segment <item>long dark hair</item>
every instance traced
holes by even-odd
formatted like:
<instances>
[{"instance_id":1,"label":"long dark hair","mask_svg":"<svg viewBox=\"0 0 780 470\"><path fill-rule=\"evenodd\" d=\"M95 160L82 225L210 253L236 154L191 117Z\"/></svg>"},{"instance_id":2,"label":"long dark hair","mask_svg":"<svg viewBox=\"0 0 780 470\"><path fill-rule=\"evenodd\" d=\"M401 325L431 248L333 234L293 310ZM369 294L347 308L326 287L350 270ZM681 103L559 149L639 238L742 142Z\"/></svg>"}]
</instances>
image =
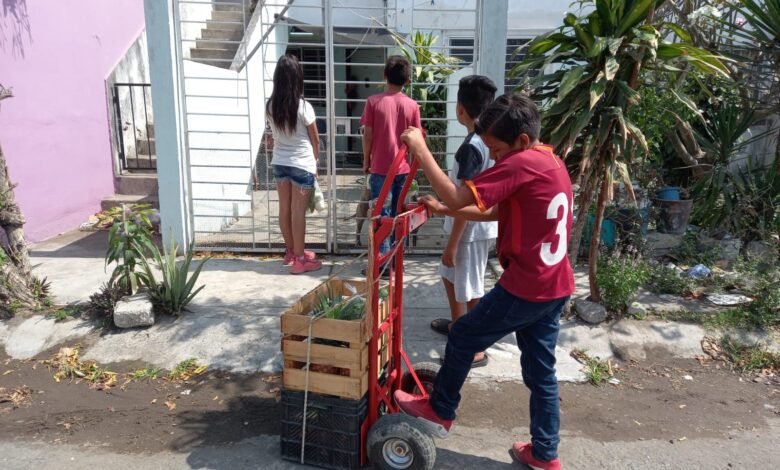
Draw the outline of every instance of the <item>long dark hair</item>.
<instances>
[{"instance_id":1,"label":"long dark hair","mask_svg":"<svg viewBox=\"0 0 780 470\"><path fill-rule=\"evenodd\" d=\"M266 110L276 127L287 133L293 133L296 128L300 100L303 96L303 70L297 58L290 54L286 54L279 59L273 75L273 91L267 103Z\"/></svg>"}]
</instances>

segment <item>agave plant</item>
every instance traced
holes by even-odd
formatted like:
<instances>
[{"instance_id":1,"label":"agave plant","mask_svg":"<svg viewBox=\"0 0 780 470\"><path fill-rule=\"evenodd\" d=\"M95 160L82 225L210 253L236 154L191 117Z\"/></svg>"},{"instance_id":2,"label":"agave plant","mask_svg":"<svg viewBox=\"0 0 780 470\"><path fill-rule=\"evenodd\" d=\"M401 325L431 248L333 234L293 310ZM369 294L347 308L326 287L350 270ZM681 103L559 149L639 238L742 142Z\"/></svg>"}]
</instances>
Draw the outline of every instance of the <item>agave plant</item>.
<instances>
[{"instance_id":1,"label":"agave plant","mask_svg":"<svg viewBox=\"0 0 780 470\"><path fill-rule=\"evenodd\" d=\"M172 239L168 247L164 247L162 253L155 245L150 242L145 243L145 248L151 255L151 261L145 257L141 258L140 262L142 269L139 276L148 288L150 298L155 305L166 313L180 315L189 302L206 286L202 285L196 289L195 284L204 265L211 257L202 259L190 275L189 270L194 255L192 242L181 261L177 263L177 255L179 248ZM155 277L154 268L158 269L161 273L162 279L158 282ZM140 245L136 249L141 250Z\"/></svg>"},{"instance_id":2,"label":"agave plant","mask_svg":"<svg viewBox=\"0 0 780 470\"><path fill-rule=\"evenodd\" d=\"M583 8L581 15L567 14L562 27L533 39L527 50L527 58L510 72L528 77L533 70L544 72L528 83L533 98L544 105L542 117L543 139L555 146L557 153L565 158L576 155L579 159L577 180L581 185L575 224L570 245L570 260L575 263L581 236L594 193L598 187L598 199L589 253L589 275L591 296L596 302L601 300L596 278L600 232L612 179L618 177L626 181L631 189L628 165L637 153L647 154L648 148L644 134L629 118L627 110L641 98L636 88L643 66L660 73L676 74L685 63L708 74L728 75L728 70L720 57L686 42L670 43L661 32L662 25L653 23L654 10L664 0L589 0L580 2ZM695 109L695 105L683 95L675 93L680 105ZM679 32L678 37L687 38L682 28L673 24L663 24L665 28Z\"/></svg>"},{"instance_id":3,"label":"agave plant","mask_svg":"<svg viewBox=\"0 0 780 470\"><path fill-rule=\"evenodd\" d=\"M748 76L754 75L752 82L760 87L762 92L761 114L770 115L780 112L780 0L740 0L731 3L737 15L735 19L726 23L725 28L727 34L746 45L748 50L753 51L752 63L754 67L743 67ZM780 164L780 138L778 138L775 153L776 164Z\"/></svg>"}]
</instances>

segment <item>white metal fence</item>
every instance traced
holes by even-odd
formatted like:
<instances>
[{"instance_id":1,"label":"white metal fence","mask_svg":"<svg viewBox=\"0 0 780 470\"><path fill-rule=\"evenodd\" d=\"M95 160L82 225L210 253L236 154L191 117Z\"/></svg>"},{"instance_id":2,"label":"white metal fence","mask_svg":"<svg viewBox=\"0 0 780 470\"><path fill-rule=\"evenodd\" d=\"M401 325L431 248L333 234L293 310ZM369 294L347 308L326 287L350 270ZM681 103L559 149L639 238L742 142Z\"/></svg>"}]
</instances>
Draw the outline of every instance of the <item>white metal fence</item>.
<instances>
[{"instance_id":1,"label":"white metal fence","mask_svg":"<svg viewBox=\"0 0 780 470\"><path fill-rule=\"evenodd\" d=\"M456 56L449 39L454 37L479 38L477 0L426 2L406 0L282 0L253 2L249 0L176 0L174 16L179 79L183 106L190 202L197 249L243 251L280 251L284 247L278 223L278 200L270 166L273 145L266 127L264 104L272 89L272 74L278 58L286 52L298 55L305 73L305 98L315 107L322 146L319 161L320 182L329 204L326 212L309 215L307 222L307 244L322 252L343 253L365 250L365 210L368 197L361 168L362 151L359 119L367 96L382 91L385 58L408 46L413 31L432 33L439 38L430 50ZM474 47L467 59L454 65L428 64L428 69L452 69L443 94L420 102L423 126L428 130L429 140L443 166L449 166L454 152L467 131L457 123L454 111L458 78L470 72L479 47ZM445 243L440 220L434 220L412 239L411 252L437 252ZM430 83L411 83L412 88L430 87ZM421 191L427 191L424 176L420 174Z\"/></svg>"}]
</instances>

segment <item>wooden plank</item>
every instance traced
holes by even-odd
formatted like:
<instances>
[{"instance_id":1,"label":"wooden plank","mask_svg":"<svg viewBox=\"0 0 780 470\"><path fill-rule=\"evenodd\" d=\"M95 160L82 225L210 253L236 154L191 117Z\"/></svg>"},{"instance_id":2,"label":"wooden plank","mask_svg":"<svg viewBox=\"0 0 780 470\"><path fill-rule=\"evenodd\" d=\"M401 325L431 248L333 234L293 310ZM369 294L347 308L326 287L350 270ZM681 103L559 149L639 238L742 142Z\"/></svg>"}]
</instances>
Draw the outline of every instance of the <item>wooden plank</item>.
<instances>
[{"instance_id":1,"label":"wooden plank","mask_svg":"<svg viewBox=\"0 0 780 470\"><path fill-rule=\"evenodd\" d=\"M284 313L290 313L298 315L307 315L312 309L320 295L325 295L329 291L350 297L353 293L345 288L343 284L348 283L355 288L358 294L366 293L367 285L366 281L355 280L351 280L331 279L331 280L318 286L314 289L306 294L288 310Z\"/></svg>"},{"instance_id":2,"label":"wooden plank","mask_svg":"<svg viewBox=\"0 0 780 470\"><path fill-rule=\"evenodd\" d=\"M352 294L344 286L345 282L349 282L359 293L365 292L367 287L366 281L333 279L320 285L305 295L281 316L281 327L283 335L295 335L308 336L309 314L320 296L325 294L329 291L342 294L348 297ZM314 337L357 343L368 341L366 322L365 316L361 321L350 321L322 318L315 320L312 326L312 333Z\"/></svg>"},{"instance_id":3,"label":"wooden plank","mask_svg":"<svg viewBox=\"0 0 780 470\"><path fill-rule=\"evenodd\" d=\"M362 351L353 349L317 344L311 344L311 362L317 364L328 365L336 367L346 368L362 370ZM308 343L300 341L295 341L284 339L282 349L285 360L293 360L302 362L306 362Z\"/></svg>"},{"instance_id":4,"label":"wooden plank","mask_svg":"<svg viewBox=\"0 0 780 470\"><path fill-rule=\"evenodd\" d=\"M338 396L344 398L358 400L364 395L368 388L367 373L359 378L327 374L316 372L309 372L309 392ZM305 370L285 368L283 375L283 384L285 388L292 390L304 391L306 376Z\"/></svg>"},{"instance_id":5,"label":"wooden plank","mask_svg":"<svg viewBox=\"0 0 780 470\"><path fill-rule=\"evenodd\" d=\"M350 321L321 318L314 321L312 325L312 336L319 338L328 339L353 343L353 342L360 343L364 338L363 332L365 328L365 321ZM281 317L281 330L284 335L293 335L308 336L310 317L307 315L300 315L288 313L284 313Z\"/></svg>"}]
</instances>

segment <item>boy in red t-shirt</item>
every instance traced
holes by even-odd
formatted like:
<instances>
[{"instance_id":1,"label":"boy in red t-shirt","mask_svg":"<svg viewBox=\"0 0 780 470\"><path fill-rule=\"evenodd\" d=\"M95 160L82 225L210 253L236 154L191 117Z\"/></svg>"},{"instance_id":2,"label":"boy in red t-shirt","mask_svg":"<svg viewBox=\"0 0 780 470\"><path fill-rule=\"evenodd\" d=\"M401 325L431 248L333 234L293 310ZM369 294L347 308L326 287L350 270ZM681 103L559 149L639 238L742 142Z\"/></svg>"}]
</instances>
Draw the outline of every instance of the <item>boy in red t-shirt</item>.
<instances>
[{"instance_id":1,"label":"boy in red t-shirt","mask_svg":"<svg viewBox=\"0 0 780 470\"><path fill-rule=\"evenodd\" d=\"M411 64L405 57L396 55L388 58L384 70L384 77L387 83L386 91L369 97L366 104L360 121L363 127L363 172L370 175L369 185L372 200L378 197L390 167L400 147L400 135L409 127L421 128L420 112L418 103L404 94L401 90L411 81ZM382 216L395 216L399 196L410 170L408 162L403 162L391 187L391 207L382 210ZM386 239L380 247L380 253L386 253L389 249L390 240Z\"/></svg>"},{"instance_id":2,"label":"boy in red t-shirt","mask_svg":"<svg viewBox=\"0 0 780 470\"><path fill-rule=\"evenodd\" d=\"M530 391L530 423L531 443L516 442L511 450L517 459L533 468L544 469L560 469L560 463L557 457L560 419L558 389L555 373L555 350L559 329L560 312L574 289L573 273L567 258L567 249L572 220L572 195L571 182L565 166L549 146L539 144L540 120L537 106L524 94L508 94L500 97L485 109L477 121L476 130L489 149L495 165L458 188L439 168L427 147L420 130L411 128L403 133L402 138L419 162L434 190L443 199L444 205L428 195L422 200L433 212L475 220L498 220L498 256L504 272L495 288L482 298L476 307L452 325L448 338L443 365L437 376L429 399L399 391L395 392L395 400L404 412L418 418L427 428L440 437L447 437L460 399L460 390L468 374L474 354L484 350L508 334L515 333L520 351L523 381Z\"/></svg>"}]
</instances>

